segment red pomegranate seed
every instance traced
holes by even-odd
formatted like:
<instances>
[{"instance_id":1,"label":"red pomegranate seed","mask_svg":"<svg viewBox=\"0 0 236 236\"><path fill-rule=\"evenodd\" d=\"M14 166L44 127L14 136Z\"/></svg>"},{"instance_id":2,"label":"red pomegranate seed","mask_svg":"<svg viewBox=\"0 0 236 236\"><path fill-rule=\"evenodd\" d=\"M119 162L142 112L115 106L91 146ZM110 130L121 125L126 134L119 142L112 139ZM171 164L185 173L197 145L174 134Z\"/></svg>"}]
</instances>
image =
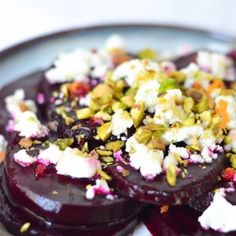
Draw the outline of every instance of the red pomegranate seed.
<instances>
[{"instance_id":1,"label":"red pomegranate seed","mask_svg":"<svg viewBox=\"0 0 236 236\"><path fill-rule=\"evenodd\" d=\"M225 181L226 179L228 181L233 179L235 174L235 170L236 169L229 167L225 169L223 173L223 177Z\"/></svg>"},{"instance_id":2,"label":"red pomegranate seed","mask_svg":"<svg viewBox=\"0 0 236 236\"><path fill-rule=\"evenodd\" d=\"M82 97L86 96L90 89L88 84L84 82L78 82L76 81L68 85L68 89L69 91L71 96L74 97Z\"/></svg>"},{"instance_id":3,"label":"red pomegranate seed","mask_svg":"<svg viewBox=\"0 0 236 236\"><path fill-rule=\"evenodd\" d=\"M45 165L44 165L40 163L41 164L38 164L35 170L35 173L36 177L39 176L43 175L46 168Z\"/></svg>"}]
</instances>

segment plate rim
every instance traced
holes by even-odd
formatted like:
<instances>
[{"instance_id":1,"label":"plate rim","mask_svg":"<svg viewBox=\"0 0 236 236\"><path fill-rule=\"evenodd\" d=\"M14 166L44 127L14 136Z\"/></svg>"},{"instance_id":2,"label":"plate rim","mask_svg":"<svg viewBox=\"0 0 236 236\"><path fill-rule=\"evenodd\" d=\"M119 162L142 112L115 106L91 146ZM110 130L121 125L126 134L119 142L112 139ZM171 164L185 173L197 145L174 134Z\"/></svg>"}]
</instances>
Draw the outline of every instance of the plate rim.
<instances>
[{"instance_id":1,"label":"plate rim","mask_svg":"<svg viewBox=\"0 0 236 236\"><path fill-rule=\"evenodd\" d=\"M1 50L0 51L0 60L3 60L12 54L17 52L28 47L36 44L46 40L55 38L70 34L82 32L90 32L96 30L112 29L127 28L138 28L142 27L153 28L166 29L178 31L182 31L195 33L199 33L212 38L213 39L220 40L229 44L236 45L236 35L224 33L212 30L208 30L203 28L193 27L177 24L168 24L148 23L144 23L123 23L101 24L95 24L87 26L75 27L69 27L62 30L58 30L48 33L43 33L42 35L30 38L14 44Z\"/></svg>"}]
</instances>

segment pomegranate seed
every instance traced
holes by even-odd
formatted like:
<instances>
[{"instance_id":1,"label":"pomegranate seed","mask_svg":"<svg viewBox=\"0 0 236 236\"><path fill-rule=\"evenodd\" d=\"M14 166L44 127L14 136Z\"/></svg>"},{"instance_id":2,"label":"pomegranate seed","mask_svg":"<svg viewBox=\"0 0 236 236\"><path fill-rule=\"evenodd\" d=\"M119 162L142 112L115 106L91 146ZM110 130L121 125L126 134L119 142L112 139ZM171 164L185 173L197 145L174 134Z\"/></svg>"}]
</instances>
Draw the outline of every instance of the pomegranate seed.
<instances>
[{"instance_id":1,"label":"pomegranate seed","mask_svg":"<svg viewBox=\"0 0 236 236\"><path fill-rule=\"evenodd\" d=\"M223 173L223 176L224 180L229 181L233 179L235 174L235 169L234 169L230 167L229 167L225 169Z\"/></svg>"},{"instance_id":2,"label":"pomegranate seed","mask_svg":"<svg viewBox=\"0 0 236 236\"><path fill-rule=\"evenodd\" d=\"M72 97L82 97L86 96L90 89L88 84L84 82L80 82L74 81L76 82L71 83L68 87L69 92Z\"/></svg>"},{"instance_id":3,"label":"pomegranate seed","mask_svg":"<svg viewBox=\"0 0 236 236\"><path fill-rule=\"evenodd\" d=\"M41 164L38 164L35 170L35 173L36 177L39 176L43 175L46 168L46 166L40 163Z\"/></svg>"}]
</instances>

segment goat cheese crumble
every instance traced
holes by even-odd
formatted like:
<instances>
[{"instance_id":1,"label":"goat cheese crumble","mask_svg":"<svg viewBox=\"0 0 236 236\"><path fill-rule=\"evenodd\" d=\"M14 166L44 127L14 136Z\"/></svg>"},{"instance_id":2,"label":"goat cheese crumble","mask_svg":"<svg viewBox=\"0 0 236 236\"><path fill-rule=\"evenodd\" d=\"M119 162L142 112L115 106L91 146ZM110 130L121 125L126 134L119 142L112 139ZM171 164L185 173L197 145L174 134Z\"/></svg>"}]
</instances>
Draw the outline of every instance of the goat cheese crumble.
<instances>
[{"instance_id":1,"label":"goat cheese crumble","mask_svg":"<svg viewBox=\"0 0 236 236\"><path fill-rule=\"evenodd\" d=\"M29 166L35 162L36 160L36 158L28 154L25 149L22 149L20 150L14 154L14 158L15 162L16 162L22 166L24 167Z\"/></svg>"},{"instance_id":2,"label":"goat cheese crumble","mask_svg":"<svg viewBox=\"0 0 236 236\"><path fill-rule=\"evenodd\" d=\"M141 175L148 179L152 179L162 172L162 164L164 156L163 151L159 150L149 149L146 145L138 143L134 136L133 136L127 140L126 145L126 150L129 154L130 158L130 164L133 168L141 170L140 171Z\"/></svg>"},{"instance_id":3,"label":"goat cheese crumble","mask_svg":"<svg viewBox=\"0 0 236 236\"><path fill-rule=\"evenodd\" d=\"M47 127L41 124L37 117L33 112L27 111L22 113L16 118L14 128L15 131L19 132L19 135L27 138L34 137L38 138L43 137L47 135L49 131Z\"/></svg>"},{"instance_id":4,"label":"goat cheese crumble","mask_svg":"<svg viewBox=\"0 0 236 236\"><path fill-rule=\"evenodd\" d=\"M208 229L210 228L216 231L227 233L228 232L236 230L235 217L236 219L236 206L227 201L224 197L221 191L217 191L214 196L214 198L211 204L203 213L198 219L199 222L203 228Z\"/></svg>"},{"instance_id":5,"label":"goat cheese crumble","mask_svg":"<svg viewBox=\"0 0 236 236\"><path fill-rule=\"evenodd\" d=\"M63 156L60 157L56 166L57 173L62 175L66 175L70 176L74 178L89 178L93 177L96 173L97 169L101 169L101 165L99 160L95 157L92 157L87 154L82 152L75 148L74 149L69 147L67 147L64 151Z\"/></svg>"},{"instance_id":6,"label":"goat cheese crumble","mask_svg":"<svg viewBox=\"0 0 236 236\"><path fill-rule=\"evenodd\" d=\"M25 100L25 93L23 89L17 89L13 94L8 96L5 98L5 102L7 110L13 117L13 118L18 116L20 114L27 110L33 112L34 114L37 110L35 103L33 100Z\"/></svg>"},{"instance_id":7,"label":"goat cheese crumble","mask_svg":"<svg viewBox=\"0 0 236 236\"><path fill-rule=\"evenodd\" d=\"M123 109L119 109L113 114L112 119L112 134L116 136L120 136L122 133L127 134L127 129L133 126L133 121L128 112L126 111L121 110Z\"/></svg>"},{"instance_id":8,"label":"goat cheese crumble","mask_svg":"<svg viewBox=\"0 0 236 236\"><path fill-rule=\"evenodd\" d=\"M121 79L125 79L125 80L129 86L132 86L133 83L140 78L145 75L146 72L151 71L158 72L159 70L159 66L156 62L149 60L144 60L134 59L123 63L116 68L112 76L112 80L117 81Z\"/></svg>"}]
</instances>

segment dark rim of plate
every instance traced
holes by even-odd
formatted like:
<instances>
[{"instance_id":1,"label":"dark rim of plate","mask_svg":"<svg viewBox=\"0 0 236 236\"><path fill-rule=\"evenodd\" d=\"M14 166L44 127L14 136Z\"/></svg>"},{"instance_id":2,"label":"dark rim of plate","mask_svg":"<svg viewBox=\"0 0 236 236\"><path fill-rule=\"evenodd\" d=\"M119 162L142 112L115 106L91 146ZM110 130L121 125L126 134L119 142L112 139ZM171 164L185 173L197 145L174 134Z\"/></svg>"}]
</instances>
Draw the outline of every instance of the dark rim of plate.
<instances>
[{"instance_id":1,"label":"dark rim of plate","mask_svg":"<svg viewBox=\"0 0 236 236\"><path fill-rule=\"evenodd\" d=\"M82 27L70 28L68 29L47 34L27 40L9 47L1 51L0 52L0 60L2 60L10 55L27 47L41 42L45 40L57 38L62 36L82 32L80 33L86 32L90 32L90 31L107 29L132 28L138 28L142 27L144 28L163 29L179 31L183 31L203 34L203 35L211 37L214 39L220 40L220 41L228 43L233 46L235 45L236 47L236 35L235 37L230 35L212 31L204 30L205 29L194 28L178 25L159 24L151 23L125 23L119 24L111 24L97 25Z\"/></svg>"}]
</instances>

